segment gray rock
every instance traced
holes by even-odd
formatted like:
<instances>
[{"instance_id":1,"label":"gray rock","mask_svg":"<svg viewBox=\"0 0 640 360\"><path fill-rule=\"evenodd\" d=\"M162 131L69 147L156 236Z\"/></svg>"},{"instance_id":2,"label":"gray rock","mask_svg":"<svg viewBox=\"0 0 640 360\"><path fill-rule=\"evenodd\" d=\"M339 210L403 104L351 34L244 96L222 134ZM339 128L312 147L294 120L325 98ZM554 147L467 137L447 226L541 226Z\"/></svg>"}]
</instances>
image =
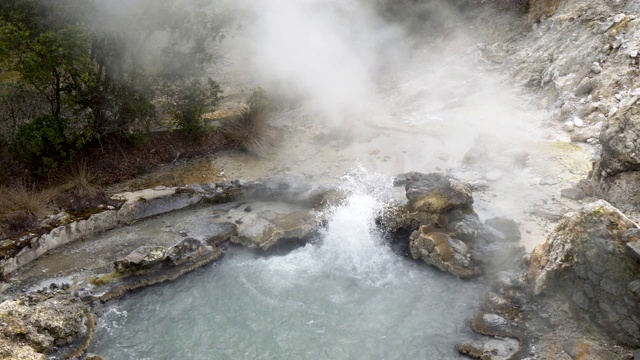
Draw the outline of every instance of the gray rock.
<instances>
[{"instance_id":1,"label":"gray rock","mask_svg":"<svg viewBox=\"0 0 640 360\"><path fill-rule=\"evenodd\" d=\"M609 177L604 181L600 183L596 189L607 198L611 202L616 205L623 206L636 206L640 205L640 171L635 171L629 170Z\"/></svg>"},{"instance_id":2,"label":"gray rock","mask_svg":"<svg viewBox=\"0 0 640 360\"><path fill-rule=\"evenodd\" d=\"M462 354L478 359L491 360L505 360L510 359L519 351L519 341L511 338L484 338L484 339L465 342L457 346L458 351Z\"/></svg>"},{"instance_id":3,"label":"gray rock","mask_svg":"<svg viewBox=\"0 0 640 360\"><path fill-rule=\"evenodd\" d=\"M591 78L585 77L578 85L575 90L574 93L576 96L580 97L589 95L592 92L596 85L596 81L595 80Z\"/></svg>"},{"instance_id":4,"label":"gray rock","mask_svg":"<svg viewBox=\"0 0 640 360\"><path fill-rule=\"evenodd\" d=\"M635 280L631 282L630 282L628 286L629 291L631 291L636 297L640 298L640 280Z\"/></svg>"},{"instance_id":5,"label":"gray rock","mask_svg":"<svg viewBox=\"0 0 640 360\"><path fill-rule=\"evenodd\" d=\"M624 289L637 296L635 291L640 291L640 281L637 269L638 265L636 261L632 260L625 249L624 233L627 239L632 237L638 227L619 211L605 201L601 200L594 203L586 205L578 212L565 216L545 243L535 248L527 275L528 280L532 285L533 294L537 296L551 286L555 292L570 299L582 309L582 315L604 329L604 331L631 346L640 341L640 337L636 337L628 331L622 334L618 331L623 327L622 321L631 320L623 314L640 314L640 303L636 301L623 301ZM603 274L598 275L594 270Z\"/></svg>"},{"instance_id":6,"label":"gray rock","mask_svg":"<svg viewBox=\"0 0 640 360\"><path fill-rule=\"evenodd\" d=\"M521 234L518 223L512 219L501 217L496 217L485 220L485 224L499 231L504 235L506 240L511 241L519 241L521 238Z\"/></svg>"},{"instance_id":7,"label":"gray rock","mask_svg":"<svg viewBox=\"0 0 640 360\"><path fill-rule=\"evenodd\" d=\"M598 138L600 133L602 129L603 123L599 123L594 126L574 129L570 137L572 142L585 142L590 139L594 138Z\"/></svg>"},{"instance_id":8,"label":"gray rock","mask_svg":"<svg viewBox=\"0 0 640 360\"><path fill-rule=\"evenodd\" d=\"M574 200L580 200L584 198L585 196L584 192L580 189L576 188L567 188L561 190L561 196L564 197Z\"/></svg>"},{"instance_id":9,"label":"gray rock","mask_svg":"<svg viewBox=\"0 0 640 360\"><path fill-rule=\"evenodd\" d=\"M637 181L640 176L620 177L626 173L636 173L640 167L640 106L621 107L619 111L606 122L599 137L602 148L600 159L594 165L593 170L589 173L589 178L596 183L606 197L617 203L628 204L638 204L637 193L632 192L639 188ZM610 189L620 192L621 187L623 192L617 196L609 194ZM630 187L629 191L624 189Z\"/></svg>"},{"instance_id":10,"label":"gray rock","mask_svg":"<svg viewBox=\"0 0 640 360\"><path fill-rule=\"evenodd\" d=\"M198 184L190 184L185 187L195 192L200 194L205 192L203 188Z\"/></svg>"},{"instance_id":11,"label":"gray rock","mask_svg":"<svg viewBox=\"0 0 640 360\"><path fill-rule=\"evenodd\" d=\"M450 211L457 208L468 208L472 205L473 201L471 186L466 183L449 176L438 173L423 174L417 173L411 173L407 178L409 179L405 186L406 190L406 195L409 200L411 206L414 210L432 213L442 213Z\"/></svg>"},{"instance_id":12,"label":"gray rock","mask_svg":"<svg viewBox=\"0 0 640 360\"><path fill-rule=\"evenodd\" d=\"M239 187L245 187L249 184L248 181L247 181L243 179L237 179L233 181L233 184Z\"/></svg>"},{"instance_id":13,"label":"gray rock","mask_svg":"<svg viewBox=\"0 0 640 360\"><path fill-rule=\"evenodd\" d=\"M207 184L202 184L201 187L205 192L210 192L215 191L216 187L216 184L214 183L205 183Z\"/></svg>"},{"instance_id":14,"label":"gray rock","mask_svg":"<svg viewBox=\"0 0 640 360\"><path fill-rule=\"evenodd\" d=\"M178 243L166 250L166 257L175 265L180 265L198 258L212 250L212 248L206 246L199 240L192 238L185 238Z\"/></svg>"},{"instance_id":15,"label":"gray rock","mask_svg":"<svg viewBox=\"0 0 640 360\"><path fill-rule=\"evenodd\" d=\"M254 203L252 212L244 212L244 207L239 208L237 212L243 214L241 218L237 220L238 226L237 236L233 236L230 241L251 248L256 248L264 250L268 250L274 246L287 241L306 241L317 230L319 223L315 212L299 206L291 204L280 203L277 205L270 205L269 210L257 210L258 203Z\"/></svg>"},{"instance_id":16,"label":"gray rock","mask_svg":"<svg viewBox=\"0 0 640 360\"><path fill-rule=\"evenodd\" d=\"M206 234L204 239L207 244L214 246L218 245L225 241L229 240L238 234L238 227L235 223L229 222L224 222L220 223L213 223L207 225Z\"/></svg>"},{"instance_id":17,"label":"gray rock","mask_svg":"<svg viewBox=\"0 0 640 360\"><path fill-rule=\"evenodd\" d=\"M468 247L461 241L439 232L429 231L429 227L423 225L419 230L412 233L409 244L411 254L414 259L421 259L426 263L434 266L443 271L449 272L457 276L464 277L473 277L481 274L480 268L471 263L467 256L468 251Z\"/></svg>"},{"instance_id":18,"label":"gray rock","mask_svg":"<svg viewBox=\"0 0 640 360\"><path fill-rule=\"evenodd\" d=\"M572 299L578 306L584 310L588 310L589 308L589 302L582 292L578 291L576 291L572 297Z\"/></svg>"},{"instance_id":19,"label":"gray rock","mask_svg":"<svg viewBox=\"0 0 640 360\"><path fill-rule=\"evenodd\" d=\"M115 270L120 273L125 273L134 272L162 262L165 258L166 248L162 246L141 246L122 259L116 260L114 263Z\"/></svg>"},{"instance_id":20,"label":"gray rock","mask_svg":"<svg viewBox=\"0 0 640 360\"><path fill-rule=\"evenodd\" d=\"M636 241L632 242L628 242L625 247L627 251L628 254L636 260L640 261L640 241Z\"/></svg>"}]
</instances>

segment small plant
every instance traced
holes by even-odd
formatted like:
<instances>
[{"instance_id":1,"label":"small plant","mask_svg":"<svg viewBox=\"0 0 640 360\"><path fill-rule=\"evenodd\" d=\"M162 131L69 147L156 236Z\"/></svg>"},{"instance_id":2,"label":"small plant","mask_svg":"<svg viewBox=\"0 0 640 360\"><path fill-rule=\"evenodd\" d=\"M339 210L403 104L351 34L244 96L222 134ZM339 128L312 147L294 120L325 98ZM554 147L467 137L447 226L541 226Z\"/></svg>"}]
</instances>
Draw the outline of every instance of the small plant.
<instances>
[{"instance_id":1,"label":"small plant","mask_svg":"<svg viewBox=\"0 0 640 360\"><path fill-rule=\"evenodd\" d=\"M262 158L268 157L272 150L276 145L276 140L268 123L269 115L272 109L272 104L264 90L260 88L254 90L246 102L247 107L240 118L232 123L223 127L221 130L225 136L238 143L249 153Z\"/></svg>"},{"instance_id":2,"label":"small plant","mask_svg":"<svg viewBox=\"0 0 640 360\"><path fill-rule=\"evenodd\" d=\"M98 192L98 188L92 184L94 177L88 168L86 162L79 162L74 165L69 167L68 177L60 187L60 190L65 191L73 191L79 195L90 196L94 196Z\"/></svg>"},{"instance_id":3,"label":"small plant","mask_svg":"<svg viewBox=\"0 0 640 360\"><path fill-rule=\"evenodd\" d=\"M216 82L209 78L205 84L199 80L194 80L186 81L182 84L175 87L171 93L171 100L168 106L168 110L174 125L180 128L187 136L195 138L202 138L206 135L208 128L202 120L202 116L211 108L217 106L221 99L222 90Z\"/></svg>"},{"instance_id":4,"label":"small plant","mask_svg":"<svg viewBox=\"0 0 640 360\"><path fill-rule=\"evenodd\" d=\"M102 190L93 184L94 176L88 168L85 162L80 162L69 168L67 176L64 177L58 182L63 184L56 188L59 192L54 199L55 203L70 214L77 217L84 218L100 210L100 206L114 203L108 196L106 192Z\"/></svg>"}]
</instances>

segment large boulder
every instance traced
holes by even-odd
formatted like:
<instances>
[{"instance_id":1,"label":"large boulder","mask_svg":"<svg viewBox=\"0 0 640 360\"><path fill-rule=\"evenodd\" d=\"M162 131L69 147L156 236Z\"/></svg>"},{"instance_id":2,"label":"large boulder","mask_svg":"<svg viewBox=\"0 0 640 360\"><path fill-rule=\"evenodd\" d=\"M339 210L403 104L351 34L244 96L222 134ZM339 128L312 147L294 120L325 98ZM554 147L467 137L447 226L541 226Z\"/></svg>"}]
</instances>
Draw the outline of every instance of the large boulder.
<instances>
[{"instance_id":1,"label":"large boulder","mask_svg":"<svg viewBox=\"0 0 640 360\"><path fill-rule=\"evenodd\" d=\"M575 313L588 319L602 327L619 342L636 347L640 346L640 271L639 252L640 231L637 225L606 201L601 200L584 206L579 212L567 214L549 237L546 242L536 247L532 255L527 277L532 286L533 294L537 296L549 291L558 292L568 299Z\"/></svg>"},{"instance_id":2,"label":"large boulder","mask_svg":"<svg viewBox=\"0 0 640 360\"><path fill-rule=\"evenodd\" d=\"M93 318L89 311L89 307L85 305L77 298L67 295L48 296L36 294L27 298L8 300L0 304L0 358L7 359L44 359L46 355L52 355L52 358L68 358L87 347L93 327Z\"/></svg>"},{"instance_id":3,"label":"large boulder","mask_svg":"<svg viewBox=\"0 0 640 360\"><path fill-rule=\"evenodd\" d=\"M319 228L320 224L315 211L294 205L281 203L253 203L244 208L242 216L237 220L238 228L237 236L231 238L232 242L250 248L268 250L277 245L284 245L289 242L306 241ZM234 216L238 209L228 213Z\"/></svg>"},{"instance_id":4,"label":"large boulder","mask_svg":"<svg viewBox=\"0 0 640 360\"><path fill-rule=\"evenodd\" d=\"M498 227L501 231L482 223L473 209L472 187L467 183L447 175L438 173L425 174L414 172L397 175L393 182L395 186L405 186L407 204L387 209L377 221L392 234L401 234L402 239L395 239L396 244L404 244L409 233L408 249L414 259L419 259L442 270L461 277L471 277L480 275L482 271L493 272L501 270L504 264L512 264L513 256L521 252L522 248L517 243L520 238L518 226L515 221L504 218L496 218L489 221L493 226Z\"/></svg>"},{"instance_id":5,"label":"large boulder","mask_svg":"<svg viewBox=\"0 0 640 360\"><path fill-rule=\"evenodd\" d=\"M594 163L589 178L595 186L595 190L602 196L618 206L629 204L634 205L640 205L638 194L640 174L640 104L636 103L620 110L607 121L599 137L602 148L600 159Z\"/></svg>"}]
</instances>

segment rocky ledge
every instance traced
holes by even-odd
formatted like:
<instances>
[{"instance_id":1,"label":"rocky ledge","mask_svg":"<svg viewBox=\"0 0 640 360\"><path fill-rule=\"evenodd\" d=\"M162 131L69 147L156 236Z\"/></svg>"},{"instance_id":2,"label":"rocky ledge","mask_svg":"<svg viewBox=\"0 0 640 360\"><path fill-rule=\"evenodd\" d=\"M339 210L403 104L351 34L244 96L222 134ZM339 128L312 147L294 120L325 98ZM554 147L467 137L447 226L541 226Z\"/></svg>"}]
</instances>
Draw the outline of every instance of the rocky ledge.
<instances>
[{"instance_id":1,"label":"rocky ledge","mask_svg":"<svg viewBox=\"0 0 640 360\"><path fill-rule=\"evenodd\" d=\"M76 358L83 354L90 343L94 326L94 319L89 307L85 305L76 297L66 294L62 291L56 291L52 293L33 293L0 303L0 356L4 359L45 359L45 353L49 359Z\"/></svg>"},{"instance_id":2,"label":"rocky ledge","mask_svg":"<svg viewBox=\"0 0 640 360\"><path fill-rule=\"evenodd\" d=\"M553 359L632 359L632 349L640 347L640 258L639 253L640 229L622 213L604 200L600 200L583 207L580 211L566 215L544 243L535 248L530 257L526 257L521 270L499 273L495 278L491 292L485 296L481 312L474 317L471 326L478 334L492 337L482 337L459 345L458 351L478 359L509 359L514 358Z\"/></svg>"}]
</instances>

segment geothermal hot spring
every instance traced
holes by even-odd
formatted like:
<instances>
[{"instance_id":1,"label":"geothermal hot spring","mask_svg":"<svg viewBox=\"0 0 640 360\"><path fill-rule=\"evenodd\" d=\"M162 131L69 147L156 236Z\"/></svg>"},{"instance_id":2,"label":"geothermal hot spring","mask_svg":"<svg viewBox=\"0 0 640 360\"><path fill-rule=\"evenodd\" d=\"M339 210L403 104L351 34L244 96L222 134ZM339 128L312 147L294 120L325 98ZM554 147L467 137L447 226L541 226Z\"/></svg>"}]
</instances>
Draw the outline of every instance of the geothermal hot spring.
<instances>
[{"instance_id":1,"label":"geothermal hot spring","mask_svg":"<svg viewBox=\"0 0 640 360\"><path fill-rule=\"evenodd\" d=\"M353 193L344 203L327 211L328 225L315 241L285 254L264 256L245 249L229 248L222 260L173 281L130 294L101 308L95 339L89 351L113 359L440 359L459 358L454 345L472 336L469 322L487 288L485 279L464 281L395 253L373 221L386 202L399 200L390 187L392 177L404 171L447 172L467 181L483 180L489 188L476 193L474 206L482 220L499 214L519 220L527 249L544 240L544 224L531 219L531 211L543 208L546 200L586 172L588 164L581 151L567 146L557 147L540 128L544 113L527 104L526 98L478 61L482 47L473 36L451 33L452 29L476 30L463 24L445 28L430 39L417 41L358 1L268 1L241 1L251 9L246 27L220 45L225 55L215 72L229 98L256 81L279 93L284 89L297 93L295 106L277 110L270 121L285 134L277 151L266 160L235 153L218 155L211 162L230 179L275 176L337 181ZM208 214L210 207L182 211L142 222L123 230L144 237L168 224L183 224ZM485 145L494 147L482 163L463 167L463 158L479 139L490 139ZM500 154L513 150L525 150L531 155L527 167L517 168L503 162ZM450 10L433 17L453 22ZM577 169L578 158L587 165ZM120 236L118 231L102 236Z\"/></svg>"},{"instance_id":2,"label":"geothermal hot spring","mask_svg":"<svg viewBox=\"0 0 640 360\"><path fill-rule=\"evenodd\" d=\"M90 350L111 359L417 359L440 359L456 357L454 345L470 333L467 321L478 306L484 286L476 282L459 280L446 274L428 269L397 254L383 241L383 234L375 228L374 219L389 197L390 188L378 179L375 184L350 184L353 194L341 205L329 210L329 222L317 241L283 255L259 256L243 249L231 249L220 262L167 284L144 289L108 306L99 321L95 341ZM162 219L165 225L205 216L209 208L176 213ZM136 231L143 234L147 225L143 224Z\"/></svg>"}]
</instances>

